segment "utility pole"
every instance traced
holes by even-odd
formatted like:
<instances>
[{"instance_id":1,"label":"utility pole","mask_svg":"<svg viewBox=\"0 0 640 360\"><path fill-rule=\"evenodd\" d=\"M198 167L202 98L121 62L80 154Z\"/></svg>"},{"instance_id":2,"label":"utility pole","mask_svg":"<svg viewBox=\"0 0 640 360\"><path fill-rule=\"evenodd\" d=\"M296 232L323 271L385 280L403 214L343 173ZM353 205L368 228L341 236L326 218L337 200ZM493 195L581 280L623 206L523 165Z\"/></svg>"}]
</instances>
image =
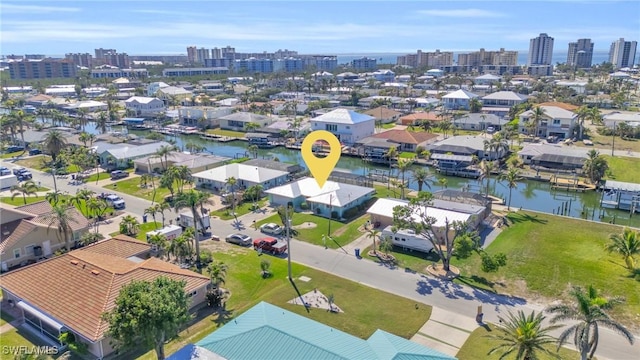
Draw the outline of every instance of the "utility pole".
<instances>
[{"instance_id":1,"label":"utility pole","mask_svg":"<svg viewBox=\"0 0 640 360\"><path fill-rule=\"evenodd\" d=\"M611 156L614 157L615 140L616 128L616 121L614 121L613 124L613 131L612 136L613 134L612 141L612 151Z\"/></svg>"},{"instance_id":2,"label":"utility pole","mask_svg":"<svg viewBox=\"0 0 640 360\"><path fill-rule=\"evenodd\" d=\"M287 243L288 273L288 277L290 281L292 281L291 260L290 234L290 230L291 222L289 215L289 208L288 204L286 205L285 206L285 223L286 221L285 227Z\"/></svg>"},{"instance_id":3,"label":"utility pole","mask_svg":"<svg viewBox=\"0 0 640 360\"><path fill-rule=\"evenodd\" d=\"M332 194L330 194L329 210L329 214L328 231L327 236L330 236L331 234L331 228L332 210Z\"/></svg>"}]
</instances>

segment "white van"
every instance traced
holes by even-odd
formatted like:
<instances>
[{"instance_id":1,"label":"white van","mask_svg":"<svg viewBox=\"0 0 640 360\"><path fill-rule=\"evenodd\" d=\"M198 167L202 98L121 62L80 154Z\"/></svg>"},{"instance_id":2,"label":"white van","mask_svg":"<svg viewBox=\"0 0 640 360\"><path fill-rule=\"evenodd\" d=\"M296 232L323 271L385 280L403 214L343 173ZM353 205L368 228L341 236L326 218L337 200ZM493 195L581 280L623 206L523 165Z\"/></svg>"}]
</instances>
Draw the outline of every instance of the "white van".
<instances>
[{"instance_id":1,"label":"white van","mask_svg":"<svg viewBox=\"0 0 640 360\"><path fill-rule=\"evenodd\" d=\"M387 226L381 233L381 238L389 238L394 246L400 247L404 249L409 249L427 253L433 250L433 246L430 240L423 235L417 234L412 230L406 229L395 232L392 231L392 226Z\"/></svg>"}]
</instances>

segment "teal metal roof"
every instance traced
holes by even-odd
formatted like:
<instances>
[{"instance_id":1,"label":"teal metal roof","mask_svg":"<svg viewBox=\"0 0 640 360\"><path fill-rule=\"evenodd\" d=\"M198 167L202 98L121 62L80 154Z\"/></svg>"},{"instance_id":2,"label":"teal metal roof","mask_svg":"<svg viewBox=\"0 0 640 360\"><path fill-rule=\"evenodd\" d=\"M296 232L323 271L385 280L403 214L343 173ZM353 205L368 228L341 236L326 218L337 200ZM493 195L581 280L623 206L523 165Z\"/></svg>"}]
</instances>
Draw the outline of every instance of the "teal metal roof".
<instances>
[{"instance_id":1,"label":"teal metal roof","mask_svg":"<svg viewBox=\"0 0 640 360\"><path fill-rule=\"evenodd\" d=\"M200 341L196 345L229 359L251 360L270 359L292 359L331 360L335 359L392 360L456 360L454 358L380 330L376 331L367 341L294 313L265 302L261 302Z\"/></svg>"}]
</instances>

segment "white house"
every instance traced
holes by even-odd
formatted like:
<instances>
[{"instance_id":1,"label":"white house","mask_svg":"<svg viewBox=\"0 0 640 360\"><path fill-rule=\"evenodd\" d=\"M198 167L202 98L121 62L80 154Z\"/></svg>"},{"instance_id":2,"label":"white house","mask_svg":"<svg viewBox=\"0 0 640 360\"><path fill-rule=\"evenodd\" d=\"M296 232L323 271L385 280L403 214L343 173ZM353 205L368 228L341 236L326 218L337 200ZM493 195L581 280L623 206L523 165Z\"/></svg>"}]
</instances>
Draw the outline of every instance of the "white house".
<instances>
[{"instance_id":1,"label":"white house","mask_svg":"<svg viewBox=\"0 0 640 360\"><path fill-rule=\"evenodd\" d=\"M269 195L270 202L273 207L291 203L296 210L302 210L309 209L315 214L326 217L333 213L339 218L346 217L344 213L351 209L367 202L375 192L376 189L331 181L326 181L321 189L314 178L304 178L297 181L267 190L265 193ZM306 206L302 205L304 203L308 204Z\"/></svg>"},{"instance_id":2,"label":"white house","mask_svg":"<svg viewBox=\"0 0 640 360\"><path fill-rule=\"evenodd\" d=\"M264 127L272 123L272 118L267 116L248 112L238 112L223 116L219 118L220 126L221 129L225 129L237 131L246 131L245 128L248 123L253 123L257 124L261 127Z\"/></svg>"},{"instance_id":3,"label":"white house","mask_svg":"<svg viewBox=\"0 0 640 360\"><path fill-rule=\"evenodd\" d=\"M160 113L165 111L164 101L154 97L147 97L133 96L125 101L125 108L133 112L138 116L152 115L156 115Z\"/></svg>"},{"instance_id":4,"label":"white house","mask_svg":"<svg viewBox=\"0 0 640 360\"><path fill-rule=\"evenodd\" d=\"M237 181L236 189L245 189L257 184L262 185L265 191L276 186L284 184L288 181L289 172L235 163L218 167L193 174L197 186L199 187L217 190L225 189L228 178L234 177Z\"/></svg>"},{"instance_id":5,"label":"white house","mask_svg":"<svg viewBox=\"0 0 640 360\"><path fill-rule=\"evenodd\" d=\"M480 76L479 76L474 79L476 85L489 85L499 83L502 77L491 74L485 74Z\"/></svg>"},{"instance_id":6,"label":"white house","mask_svg":"<svg viewBox=\"0 0 640 360\"><path fill-rule=\"evenodd\" d=\"M527 96L510 91L498 91L482 97L483 106L488 107L504 107L509 108L516 105L523 103L527 100Z\"/></svg>"},{"instance_id":7,"label":"white house","mask_svg":"<svg viewBox=\"0 0 640 360\"><path fill-rule=\"evenodd\" d=\"M348 144L352 144L363 138L373 135L375 131L375 118L371 116L359 113L346 109L337 109L327 113L311 119L311 130L325 130L332 133L343 143Z\"/></svg>"},{"instance_id":8,"label":"white house","mask_svg":"<svg viewBox=\"0 0 640 360\"><path fill-rule=\"evenodd\" d=\"M573 132L573 129L576 124L577 115L570 111L554 106L540 106L544 112L536 127L532 123L534 120L534 110L529 110L520 114L519 125L519 132L530 134L530 131L533 131L532 135L545 138L551 136L555 136L561 139L570 138ZM537 134L535 129L535 128L537 128Z\"/></svg>"},{"instance_id":9,"label":"white house","mask_svg":"<svg viewBox=\"0 0 640 360\"><path fill-rule=\"evenodd\" d=\"M64 109L75 111L82 109L88 111L88 112L105 111L107 110L108 106L106 103L98 101L92 100L87 100L83 101L79 101L68 105Z\"/></svg>"},{"instance_id":10,"label":"white house","mask_svg":"<svg viewBox=\"0 0 640 360\"><path fill-rule=\"evenodd\" d=\"M210 107L199 106L195 107L182 107L178 108L178 115L183 125L192 126L203 125L214 128L220 125L220 118L231 114L234 108L230 107ZM199 120L204 119L205 123L200 125Z\"/></svg>"},{"instance_id":11,"label":"white house","mask_svg":"<svg viewBox=\"0 0 640 360\"><path fill-rule=\"evenodd\" d=\"M454 110L469 110L471 100L478 97L478 95L472 93L462 89L450 93L442 97L443 105L445 109Z\"/></svg>"},{"instance_id":12,"label":"white house","mask_svg":"<svg viewBox=\"0 0 640 360\"><path fill-rule=\"evenodd\" d=\"M158 90L162 88L169 87L170 85L166 83L162 82L152 82L154 83L150 83L147 87L147 95L150 96L155 96Z\"/></svg>"},{"instance_id":13,"label":"white house","mask_svg":"<svg viewBox=\"0 0 640 360\"><path fill-rule=\"evenodd\" d=\"M558 86L567 87L573 90L578 94L585 94L586 92L586 87L589 83L585 81L556 81L556 85Z\"/></svg>"},{"instance_id":14,"label":"white house","mask_svg":"<svg viewBox=\"0 0 640 360\"><path fill-rule=\"evenodd\" d=\"M377 81L388 82L393 82L395 79L395 74L393 71L386 69L381 69L383 70L378 70L372 73L372 75Z\"/></svg>"},{"instance_id":15,"label":"white house","mask_svg":"<svg viewBox=\"0 0 640 360\"><path fill-rule=\"evenodd\" d=\"M168 146L171 144L162 141L143 144L145 145L121 144L100 144L95 146L96 152L99 156L100 163L103 167L111 169L118 168L127 168L133 166L133 160L154 154L163 146Z\"/></svg>"}]
</instances>

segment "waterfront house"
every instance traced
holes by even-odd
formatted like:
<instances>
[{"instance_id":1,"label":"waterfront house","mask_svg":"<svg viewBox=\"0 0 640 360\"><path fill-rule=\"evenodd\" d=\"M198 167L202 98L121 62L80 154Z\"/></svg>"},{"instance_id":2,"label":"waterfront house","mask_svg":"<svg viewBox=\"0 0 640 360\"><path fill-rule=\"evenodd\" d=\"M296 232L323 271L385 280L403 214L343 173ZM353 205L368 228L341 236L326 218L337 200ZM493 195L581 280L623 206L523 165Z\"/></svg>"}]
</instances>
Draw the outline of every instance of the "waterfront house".
<instances>
[{"instance_id":1,"label":"waterfront house","mask_svg":"<svg viewBox=\"0 0 640 360\"><path fill-rule=\"evenodd\" d=\"M219 118L220 124L220 128L229 130L238 131L246 131L245 126L249 123L253 123L257 124L261 127L264 127L272 123L272 118L267 116L252 113L248 112L236 112L228 115L223 116Z\"/></svg>"},{"instance_id":2,"label":"waterfront house","mask_svg":"<svg viewBox=\"0 0 640 360\"><path fill-rule=\"evenodd\" d=\"M0 243L1 269L4 272L18 267L27 265L51 257L55 251L64 248L65 242L58 230L57 222L52 214L53 209L48 201L42 201L14 208L0 202L0 224L2 235ZM74 220L68 221L71 228L70 239L72 246L76 247L83 234L87 232L89 227L89 222L75 207L71 206L65 211Z\"/></svg>"},{"instance_id":3,"label":"waterfront house","mask_svg":"<svg viewBox=\"0 0 640 360\"><path fill-rule=\"evenodd\" d=\"M518 157L522 160L524 164L530 164L534 166L551 169L574 170L578 170L582 169L584 163L587 158L588 148L570 147L564 145L552 144L530 143L524 146L522 150L518 151Z\"/></svg>"},{"instance_id":4,"label":"waterfront house","mask_svg":"<svg viewBox=\"0 0 640 360\"><path fill-rule=\"evenodd\" d=\"M534 110L529 110L522 113L519 118L519 132L529 134L537 137L546 138L552 136L562 139L570 138L573 132L577 122L577 115L571 111L566 110L556 106L540 106L544 112L537 126L532 125ZM537 133L534 132L537 127Z\"/></svg>"},{"instance_id":5,"label":"waterfront house","mask_svg":"<svg viewBox=\"0 0 640 360\"><path fill-rule=\"evenodd\" d=\"M186 101L184 100L189 100L189 104L191 102L190 100L193 94L194 93L181 87L171 86L159 88L156 92L155 96L164 101L167 106L172 105L171 102L175 101L178 103L182 103Z\"/></svg>"},{"instance_id":6,"label":"waterfront house","mask_svg":"<svg viewBox=\"0 0 640 360\"><path fill-rule=\"evenodd\" d=\"M268 194L271 206L276 207L281 205L292 204L296 210L310 210L315 214L325 217L329 217L332 213L334 218L349 218L356 214L349 214L349 210L356 208L366 203L375 193L376 189L349 184L340 183L332 181L326 181L321 189L314 178L307 177L297 181L273 188L264 192Z\"/></svg>"},{"instance_id":7,"label":"waterfront house","mask_svg":"<svg viewBox=\"0 0 640 360\"><path fill-rule=\"evenodd\" d=\"M422 131L423 132L413 132L405 130L399 130L394 129L375 134L359 141L358 144L362 144L366 146L366 140L371 139L380 139L390 143L397 148L398 151L403 152L415 152L419 146L424 149L430 144L436 141L439 135Z\"/></svg>"},{"instance_id":8,"label":"waterfront house","mask_svg":"<svg viewBox=\"0 0 640 360\"><path fill-rule=\"evenodd\" d=\"M352 144L363 138L373 135L375 131L375 118L365 114L358 113L352 110L340 108L319 116L315 117L310 120L311 126L311 131L320 130L325 130L332 133L344 144Z\"/></svg>"},{"instance_id":9,"label":"waterfront house","mask_svg":"<svg viewBox=\"0 0 640 360\"><path fill-rule=\"evenodd\" d=\"M526 102L528 97L527 96L510 91L499 91L482 97L482 102L483 106L481 110L483 113L492 114L502 117L508 115L510 108L519 104Z\"/></svg>"},{"instance_id":10,"label":"waterfront house","mask_svg":"<svg viewBox=\"0 0 640 360\"><path fill-rule=\"evenodd\" d=\"M461 89L443 96L442 100L444 108L450 110L469 110L471 100L479 97L477 95L465 90Z\"/></svg>"},{"instance_id":11,"label":"waterfront house","mask_svg":"<svg viewBox=\"0 0 640 360\"><path fill-rule=\"evenodd\" d=\"M387 332L382 330L376 330L369 338L365 340L284 309L265 302L261 302L237 317L234 321L230 321L195 344L189 344L167 358L167 360L226 359L324 359L328 360L349 359L390 360L395 359L432 360L455 360L456 358ZM257 335L264 339L269 339L267 343L255 340Z\"/></svg>"},{"instance_id":12,"label":"waterfront house","mask_svg":"<svg viewBox=\"0 0 640 360\"><path fill-rule=\"evenodd\" d=\"M186 126L198 126L202 128L213 128L221 126L219 118L232 114L234 108L230 107L217 107L195 106L193 107L182 107L178 108L178 115L182 124Z\"/></svg>"},{"instance_id":13,"label":"waterfront house","mask_svg":"<svg viewBox=\"0 0 640 360\"><path fill-rule=\"evenodd\" d=\"M227 180L232 177L237 180L236 190L241 190L246 189L254 185L262 185L263 189L267 190L273 187L281 185L287 182L289 178L289 173L285 171L276 170L243 164L233 163L193 174L196 186L217 191L227 188Z\"/></svg>"},{"instance_id":14,"label":"waterfront house","mask_svg":"<svg viewBox=\"0 0 640 360\"><path fill-rule=\"evenodd\" d=\"M504 125L508 124L508 121L497 116L493 114L473 113L468 113L459 118L453 120L453 124L455 125L457 129L464 130L487 131L488 128L493 128L494 131L500 131Z\"/></svg>"},{"instance_id":15,"label":"waterfront house","mask_svg":"<svg viewBox=\"0 0 640 360\"><path fill-rule=\"evenodd\" d=\"M99 161L102 166L108 169L125 169L133 166L133 161L140 158L155 154L161 146L170 146L170 144L163 141L147 143L141 145L137 145L130 143L117 144L99 143L96 147L96 152L99 157Z\"/></svg>"},{"instance_id":16,"label":"waterfront house","mask_svg":"<svg viewBox=\"0 0 640 360\"><path fill-rule=\"evenodd\" d=\"M206 301L207 286L211 283L208 277L149 256L151 245L121 234L113 238L99 242L5 274L0 277L3 300L19 308L22 316L17 320L22 324L21 331L31 332L35 338L40 339L48 346L62 347L59 337L63 332L68 332L75 336L75 341L87 345L88 356L102 360L115 351L108 333L109 325L103 318L103 313L111 311L116 305L115 300L124 286L132 281L153 281L161 276L186 283L184 290L188 297L190 311L194 309Z\"/></svg>"},{"instance_id":17,"label":"waterfront house","mask_svg":"<svg viewBox=\"0 0 640 360\"><path fill-rule=\"evenodd\" d=\"M494 85L498 84L501 80L501 78L502 77L491 74L483 74L485 75L481 75L474 78L474 81L476 85Z\"/></svg>"},{"instance_id":18,"label":"waterfront house","mask_svg":"<svg viewBox=\"0 0 640 360\"><path fill-rule=\"evenodd\" d=\"M168 167L173 166L185 166L190 169L191 173L195 173L203 171L223 165L225 162L231 160L231 158L208 154L194 154L176 151L171 153L166 157L159 158L155 154L140 158L133 161L134 171L137 173L161 172L164 166Z\"/></svg>"},{"instance_id":19,"label":"waterfront house","mask_svg":"<svg viewBox=\"0 0 640 360\"><path fill-rule=\"evenodd\" d=\"M462 136L453 136L434 143L428 147L432 154L447 154L468 156L472 157L475 156L480 160L485 159L489 161L500 159L506 156L506 152L502 150L497 152L489 150L485 148L485 141L489 139L481 136L460 135Z\"/></svg>"},{"instance_id":20,"label":"waterfront house","mask_svg":"<svg viewBox=\"0 0 640 360\"><path fill-rule=\"evenodd\" d=\"M394 123L401 117L402 113L392 109L390 109L385 106L380 106L375 108L364 111L363 114L371 116L375 118L376 123Z\"/></svg>"},{"instance_id":21,"label":"waterfront house","mask_svg":"<svg viewBox=\"0 0 640 360\"><path fill-rule=\"evenodd\" d=\"M130 111L137 116L152 116L157 115L165 111L165 106L163 101L155 97L149 97L133 96L125 101L125 106L126 110Z\"/></svg>"}]
</instances>

